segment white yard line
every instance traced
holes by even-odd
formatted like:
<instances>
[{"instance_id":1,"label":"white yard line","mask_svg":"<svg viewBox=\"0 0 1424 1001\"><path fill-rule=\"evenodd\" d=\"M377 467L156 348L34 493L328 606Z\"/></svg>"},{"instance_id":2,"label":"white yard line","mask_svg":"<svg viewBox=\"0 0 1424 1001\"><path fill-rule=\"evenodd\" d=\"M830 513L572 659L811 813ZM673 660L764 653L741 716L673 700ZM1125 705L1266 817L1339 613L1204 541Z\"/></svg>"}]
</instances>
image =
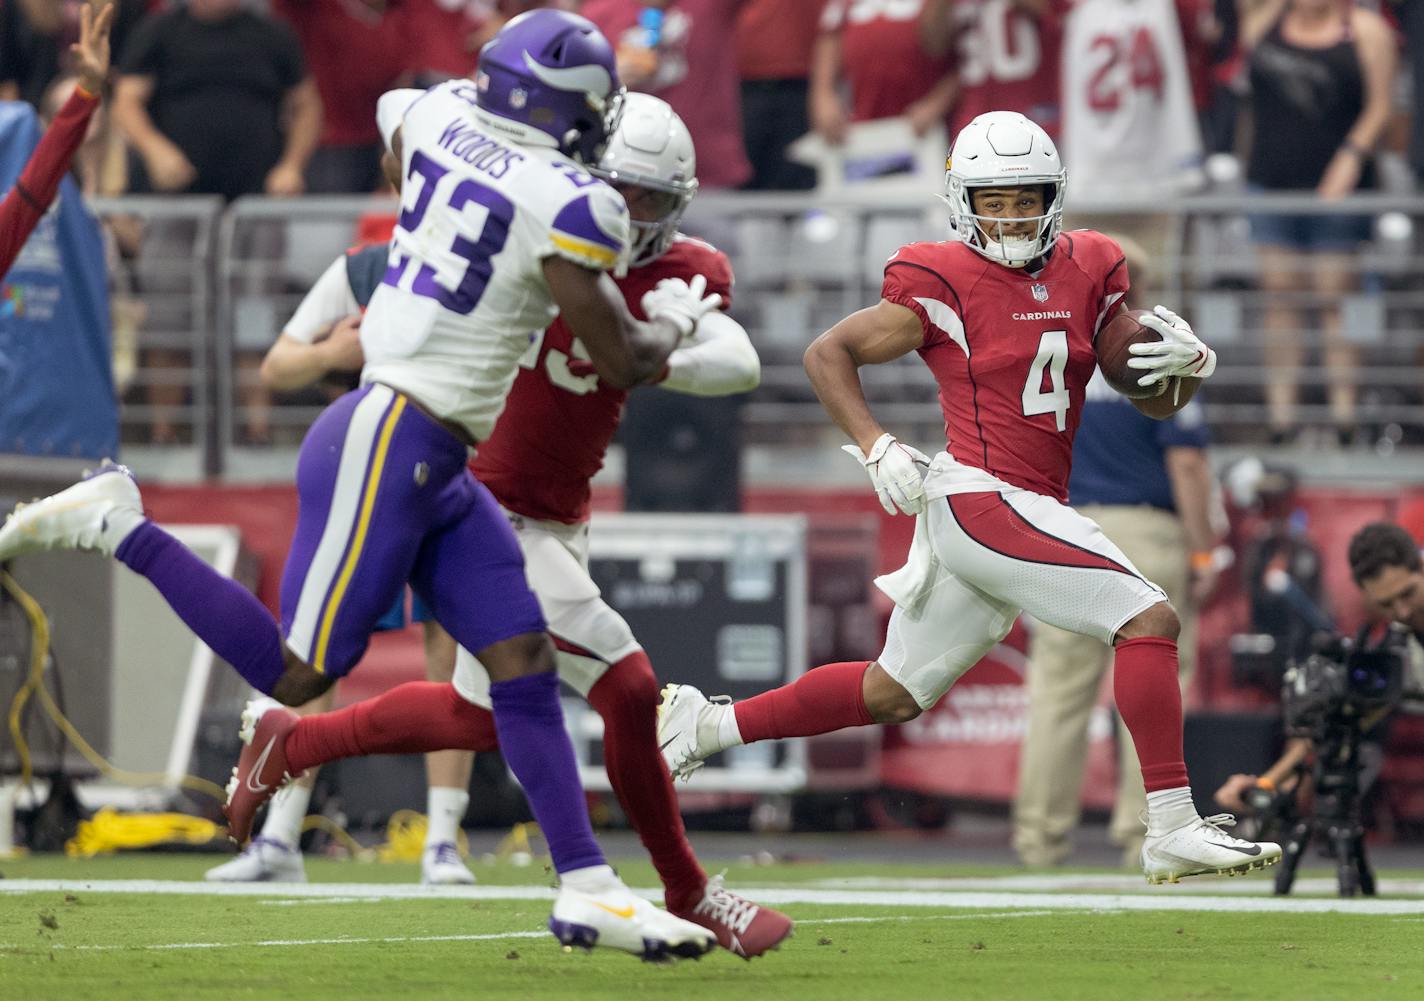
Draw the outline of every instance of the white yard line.
<instances>
[{"instance_id":1,"label":"white yard line","mask_svg":"<svg viewBox=\"0 0 1424 1001\"><path fill-rule=\"evenodd\" d=\"M1181 893L1179 888L1148 889L1136 894L1011 892L929 889L874 890L870 889L836 889L802 886L738 887L738 892L761 903L773 904L1012 910L1089 910L1270 913L1322 913L1424 915L1424 900L1269 897L1269 882L1258 882L1260 896L1248 897ZM149 880L44 880L4 879L0 881L0 894L47 892L90 893L125 893L302 899L308 898L510 900L549 900L554 896L552 888L532 886L425 887L413 884L236 884ZM651 899L661 899L661 889L639 889L639 893ZM1229 881L1219 880L1215 884L1223 890Z\"/></svg>"},{"instance_id":2,"label":"white yard line","mask_svg":"<svg viewBox=\"0 0 1424 1001\"><path fill-rule=\"evenodd\" d=\"M1073 890L1087 892L1152 892L1141 875L1125 873L1044 873L991 877L926 878L886 877L876 876L831 878L811 881L803 885L827 889L862 890L942 890L961 891L976 890L1048 892ZM1269 895L1276 868L1272 868L1248 878L1185 880L1169 892L1217 895ZM1424 896L1424 879L1378 879L1378 891L1385 896ZM1298 894L1334 894L1338 886L1334 877L1317 876L1296 879L1293 891Z\"/></svg>"},{"instance_id":3,"label":"white yard line","mask_svg":"<svg viewBox=\"0 0 1424 1001\"><path fill-rule=\"evenodd\" d=\"M526 939L547 939L548 931L520 931L500 933L386 937L345 937L302 939L273 939L250 942L182 942L141 945L67 945L59 942L47 946L53 950L85 952L205 950L239 948L277 948L330 945L354 945L492 941ZM979 914L856 916L805 920L797 923L806 926L984 919L1023 918L1050 915L1052 911L1026 911ZM0 950L34 949L33 943L28 946L13 944L0 944Z\"/></svg>"}]
</instances>

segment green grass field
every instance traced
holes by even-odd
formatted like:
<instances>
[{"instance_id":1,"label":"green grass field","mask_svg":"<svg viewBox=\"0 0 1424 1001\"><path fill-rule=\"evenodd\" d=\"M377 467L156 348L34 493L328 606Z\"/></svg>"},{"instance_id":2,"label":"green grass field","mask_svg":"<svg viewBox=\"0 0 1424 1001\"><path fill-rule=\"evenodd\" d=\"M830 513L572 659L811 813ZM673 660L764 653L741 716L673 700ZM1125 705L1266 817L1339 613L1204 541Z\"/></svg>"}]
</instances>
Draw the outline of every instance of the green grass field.
<instances>
[{"instance_id":1,"label":"green grass field","mask_svg":"<svg viewBox=\"0 0 1424 1001\"><path fill-rule=\"evenodd\" d=\"M309 887L259 886L220 896L198 881L214 856L140 854L84 861L42 856L0 862L0 997L22 1001L46 999L358 998L703 999L1085 999L1416 999L1424 996L1424 901L1410 886L1378 901L1344 902L1345 912L1299 910L1337 906L1315 881L1299 899L1273 901L1267 880L1221 880L1154 889L1114 873L1026 876L1020 871L917 865L820 863L730 867L727 881L738 889L758 888L799 921L797 934L781 951L750 963L717 952L696 963L654 968L618 953L566 954L542 930L548 904L535 893L551 881L543 869L477 864L480 886L432 896L414 886L415 866L308 860ZM628 862L619 869L635 887L656 885L647 864ZM111 892L113 880L162 880L135 892ZM1385 880L1418 880L1424 873L1385 872Z\"/></svg>"}]
</instances>

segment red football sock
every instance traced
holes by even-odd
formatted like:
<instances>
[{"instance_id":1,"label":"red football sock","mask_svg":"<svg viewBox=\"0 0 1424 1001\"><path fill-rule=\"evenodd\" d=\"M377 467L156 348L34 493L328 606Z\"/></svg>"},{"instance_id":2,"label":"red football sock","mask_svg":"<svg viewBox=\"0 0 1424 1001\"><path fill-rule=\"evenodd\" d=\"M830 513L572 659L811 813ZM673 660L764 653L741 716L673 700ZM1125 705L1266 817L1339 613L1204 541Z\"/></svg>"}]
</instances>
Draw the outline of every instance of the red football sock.
<instances>
[{"instance_id":1,"label":"red football sock","mask_svg":"<svg viewBox=\"0 0 1424 1001\"><path fill-rule=\"evenodd\" d=\"M492 713L463 699L449 683L413 682L398 686L383 694L333 712L304 717L290 733L284 746L291 774L340 758L381 753L420 753L448 749L488 752L498 747Z\"/></svg>"},{"instance_id":2,"label":"red football sock","mask_svg":"<svg viewBox=\"0 0 1424 1001\"><path fill-rule=\"evenodd\" d=\"M1119 642L1116 646L1114 669L1114 695L1117 709L1132 737L1140 761L1146 792L1151 792L1188 786L1188 780L1183 751L1183 715L1178 675L1178 649L1176 641L1160 637L1141 637Z\"/></svg>"},{"instance_id":3,"label":"red football sock","mask_svg":"<svg viewBox=\"0 0 1424 1001\"><path fill-rule=\"evenodd\" d=\"M738 729L745 743L761 740L813 735L874 723L864 702L863 677L869 666L869 662L858 661L829 664L812 669L792 683L736 703L734 708Z\"/></svg>"},{"instance_id":4,"label":"red football sock","mask_svg":"<svg viewBox=\"0 0 1424 1001\"><path fill-rule=\"evenodd\" d=\"M604 747L605 766L613 789L648 853L665 886L665 899L670 909L686 909L700 900L707 878L688 843L670 775L659 750L656 732L656 709L659 699L659 687L647 655L640 650L613 664L589 692L588 701L605 722Z\"/></svg>"}]
</instances>

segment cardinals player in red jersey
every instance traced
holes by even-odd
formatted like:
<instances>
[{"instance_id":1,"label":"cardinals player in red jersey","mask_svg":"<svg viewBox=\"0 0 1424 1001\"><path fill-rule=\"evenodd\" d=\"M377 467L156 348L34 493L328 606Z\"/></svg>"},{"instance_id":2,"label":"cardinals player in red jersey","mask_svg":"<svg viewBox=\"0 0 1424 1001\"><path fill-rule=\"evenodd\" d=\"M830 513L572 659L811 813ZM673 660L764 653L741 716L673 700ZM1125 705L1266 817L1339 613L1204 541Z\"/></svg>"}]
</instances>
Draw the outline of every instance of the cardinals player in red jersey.
<instances>
[{"instance_id":1,"label":"cardinals player in red jersey","mask_svg":"<svg viewBox=\"0 0 1424 1001\"><path fill-rule=\"evenodd\" d=\"M1141 760L1148 796L1148 833L1141 860L1151 882L1175 881L1182 876L1245 871L1280 860L1279 846L1244 842L1225 833L1226 815L1203 820L1193 806L1184 762L1177 658L1178 617L1159 588L1145 579L1095 524L1065 504L1073 435L1095 362L1094 339L1129 287L1122 251L1111 239L1092 231L1060 232L1066 175L1049 135L1019 113L992 112L979 116L958 135L947 166L946 197L960 241L906 245L886 265L881 302L843 320L809 346L804 365L822 404L851 439L887 511L918 516L908 565L876 582L895 602L883 651L876 661L832 664L813 669L792 684L734 704L711 702L692 686L667 686L660 715L659 740L674 774L689 775L710 754L750 741L810 735L858 725L906 722L931 706L1004 635L1020 612L1116 646L1114 697ZM948 444L932 461L885 431L868 407L858 373L860 366L885 363L917 351L936 377ZM1140 384L1165 390L1137 407L1155 418L1175 412L1215 368L1215 357L1182 319L1160 306L1147 321L1163 339L1132 348Z\"/></svg>"},{"instance_id":2,"label":"cardinals player in red jersey","mask_svg":"<svg viewBox=\"0 0 1424 1001\"><path fill-rule=\"evenodd\" d=\"M603 601L587 570L590 480L600 468L621 417L627 390L605 382L568 326L560 318L529 347L493 434L479 446L470 467L508 513L524 552L526 572L557 646L560 678L586 696L605 722L604 755L610 782L665 884L668 910L715 932L720 945L748 959L778 945L793 929L788 917L735 895L701 869L686 838L672 783L655 741L658 686L651 664L623 618ZM678 222L697 188L693 147L686 127L663 100L632 92L598 173L626 197L633 228L630 268L617 282L635 316L642 316L669 281L700 286L730 302L733 280L730 261L712 246L677 233ZM453 684L411 683L336 712L292 719L282 748L289 775L344 757L378 753L411 753L450 749L490 752L499 746L490 707L489 678L472 654L459 650ZM687 342L673 352L658 380L667 389L702 395L725 395L752 390L760 379L759 359L744 329L723 311L704 316ZM291 712L259 701L247 713Z\"/></svg>"}]
</instances>

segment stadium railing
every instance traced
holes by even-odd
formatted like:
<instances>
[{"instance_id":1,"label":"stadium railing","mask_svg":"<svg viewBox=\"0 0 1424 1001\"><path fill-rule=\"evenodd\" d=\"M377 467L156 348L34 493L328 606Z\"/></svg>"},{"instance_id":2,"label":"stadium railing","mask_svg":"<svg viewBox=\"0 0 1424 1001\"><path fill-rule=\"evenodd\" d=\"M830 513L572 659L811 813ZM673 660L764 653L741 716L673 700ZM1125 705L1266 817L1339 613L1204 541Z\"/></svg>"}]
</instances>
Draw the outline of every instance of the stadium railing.
<instances>
[{"instance_id":1,"label":"stadium railing","mask_svg":"<svg viewBox=\"0 0 1424 1001\"><path fill-rule=\"evenodd\" d=\"M214 369L227 347L213 311L213 284L216 271L215 239L223 203L217 196L126 196L91 199L89 205L104 226L109 261L114 374L121 401L121 434L126 456L134 456L152 475L189 479L217 471L215 386ZM154 442L155 429L165 433L162 441Z\"/></svg>"},{"instance_id":2,"label":"stadium railing","mask_svg":"<svg viewBox=\"0 0 1424 1001\"><path fill-rule=\"evenodd\" d=\"M328 398L317 390L278 395L271 406L270 443L247 440L264 407L251 394L257 360L321 272L357 239L359 219L396 212L395 200L365 197L239 199L216 219L210 205L200 213L191 199L114 199L95 203L105 215L131 214L187 226L188 239L148 248L138 257L136 298L147 314L138 345L170 345L190 351L193 364L181 374L138 361L125 398L125 436L155 476L193 464L166 460L169 451L199 449L197 467L235 480L286 478L301 435ZM1151 302L1161 301L1184 313L1219 352L1221 363L1204 404L1219 441L1255 448L1265 440L1268 364L1262 353L1262 313L1272 294L1260 290L1261 259L1250 237L1250 215L1302 214L1370 216L1371 240L1346 260L1356 288L1338 300L1346 340L1358 348L1359 423L1371 433L1351 458L1384 460L1396 446L1424 443L1424 331L1424 273L1420 239L1424 199L1366 194L1327 204L1308 196L1230 194L1188 196L1163 204L1143 202L1070 203L1068 223L1131 235L1152 258ZM732 312L750 329L764 361L762 382L743 411L746 441L753 449L821 445L835 436L805 379L799 359L807 343L839 318L878 299L884 261L902 243L950 236L944 208L933 196L860 196L844 191L839 195L704 193L694 202L683 228L718 245L731 256L738 276ZM942 432L942 420L927 369L911 356L862 373L876 411L896 432L927 442ZM1324 390L1336 376L1321 361L1319 327L1308 321L1298 333L1307 348L1296 418L1303 427L1328 424ZM156 449L146 445L147 426L158 414L141 390L180 378L191 388L179 444ZM175 319L153 322L180 306L181 317L211 317L207 331ZM1322 294L1304 290L1289 297L1302 307L1325 305Z\"/></svg>"}]
</instances>

